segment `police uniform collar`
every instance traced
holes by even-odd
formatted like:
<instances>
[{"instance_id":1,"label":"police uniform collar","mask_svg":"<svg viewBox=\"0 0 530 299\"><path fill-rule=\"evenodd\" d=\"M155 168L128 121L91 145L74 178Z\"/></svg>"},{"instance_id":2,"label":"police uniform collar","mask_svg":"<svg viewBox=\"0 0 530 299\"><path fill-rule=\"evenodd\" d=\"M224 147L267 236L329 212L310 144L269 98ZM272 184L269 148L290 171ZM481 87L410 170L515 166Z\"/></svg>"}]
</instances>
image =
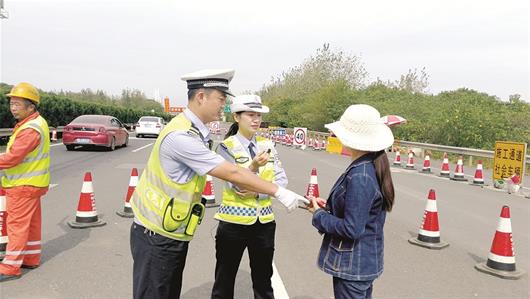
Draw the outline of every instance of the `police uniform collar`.
<instances>
[{"instance_id":1,"label":"police uniform collar","mask_svg":"<svg viewBox=\"0 0 530 299\"><path fill-rule=\"evenodd\" d=\"M185 109L183 113L199 131L201 135L205 140L209 139L209 134L210 132L207 126L189 109Z\"/></svg>"},{"instance_id":2,"label":"police uniform collar","mask_svg":"<svg viewBox=\"0 0 530 299\"><path fill-rule=\"evenodd\" d=\"M257 152L257 143L255 135L249 140L238 132L235 136L237 138L244 148L248 148L249 144L252 143L254 147L254 148Z\"/></svg>"}]
</instances>

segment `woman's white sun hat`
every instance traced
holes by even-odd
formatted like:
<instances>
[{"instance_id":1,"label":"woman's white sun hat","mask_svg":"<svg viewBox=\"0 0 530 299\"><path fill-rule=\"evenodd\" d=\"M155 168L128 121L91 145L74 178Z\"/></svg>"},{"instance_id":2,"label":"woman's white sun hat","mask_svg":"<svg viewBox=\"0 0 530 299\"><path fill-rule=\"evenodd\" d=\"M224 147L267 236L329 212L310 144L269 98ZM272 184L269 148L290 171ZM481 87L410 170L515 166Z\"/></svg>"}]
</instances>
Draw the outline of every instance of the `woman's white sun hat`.
<instances>
[{"instance_id":1,"label":"woman's white sun hat","mask_svg":"<svg viewBox=\"0 0 530 299\"><path fill-rule=\"evenodd\" d=\"M339 121L325 125L325 127L334 133L343 145L356 150L375 152L383 150L391 146L394 142L394 138L391 130L384 123L381 119L380 113L373 107L365 104L350 105L343 114Z\"/></svg>"},{"instance_id":2,"label":"woman's white sun hat","mask_svg":"<svg viewBox=\"0 0 530 299\"><path fill-rule=\"evenodd\" d=\"M240 95L232 99L232 103L230 106L231 112L235 113L236 112L249 111L263 113L269 113L269 107L262 105L262 101L259 95Z\"/></svg>"}]
</instances>

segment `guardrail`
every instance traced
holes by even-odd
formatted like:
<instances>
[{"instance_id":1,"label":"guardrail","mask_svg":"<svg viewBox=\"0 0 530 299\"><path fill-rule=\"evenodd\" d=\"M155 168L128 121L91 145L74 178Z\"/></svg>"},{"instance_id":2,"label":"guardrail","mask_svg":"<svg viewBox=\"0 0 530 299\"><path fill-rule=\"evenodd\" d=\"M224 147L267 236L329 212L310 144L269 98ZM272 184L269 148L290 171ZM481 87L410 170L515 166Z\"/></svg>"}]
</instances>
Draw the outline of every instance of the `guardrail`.
<instances>
[{"instance_id":1,"label":"guardrail","mask_svg":"<svg viewBox=\"0 0 530 299\"><path fill-rule=\"evenodd\" d=\"M451 153L469 156L489 158L494 158L494 151L478 149L464 148L449 146L424 143L412 142L408 141L396 140L395 144L399 146L401 145L409 147L414 147L436 151L446 152ZM526 155L526 163L530 163L530 155Z\"/></svg>"},{"instance_id":2,"label":"guardrail","mask_svg":"<svg viewBox=\"0 0 530 299\"><path fill-rule=\"evenodd\" d=\"M4 137L11 136L13 129L14 128L0 128L0 137ZM57 133L62 133L64 128L64 126L59 126L57 127L49 127L50 132L50 134L52 130L55 129L57 130ZM126 128L130 131L134 130L134 124L124 124Z\"/></svg>"},{"instance_id":3,"label":"guardrail","mask_svg":"<svg viewBox=\"0 0 530 299\"><path fill-rule=\"evenodd\" d=\"M485 150L479 149L465 148L442 145L406 141L400 140L396 140L395 143L397 146L401 145L409 147L415 147L429 150L452 153L457 154L469 156L489 158L494 158L494 151ZM0 137L4 137L12 135L12 128L0 128ZM308 131L309 135L316 135L328 137L329 133L320 132L314 131ZM57 133L62 133L64 126L56 127ZM526 155L526 163L530 164L530 155ZM292 129L285 129L291 133ZM55 128L50 126L50 131ZM225 123L225 127L228 123ZM133 124L127 124L130 125L135 125Z\"/></svg>"},{"instance_id":4,"label":"guardrail","mask_svg":"<svg viewBox=\"0 0 530 299\"><path fill-rule=\"evenodd\" d=\"M13 128L0 128L0 137L4 137L11 136L12 132L13 132ZM54 129L58 130L57 131L57 133L62 133L63 131L64 126L61 126L57 127L50 127L50 132Z\"/></svg>"},{"instance_id":5,"label":"guardrail","mask_svg":"<svg viewBox=\"0 0 530 299\"><path fill-rule=\"evenodd\" d=\"M400 146L414 147L424 149L435 151L445 152L473 157L491 158L492 160L494 157L494 151L490 150L477 149L456 147L443 145L439 145L426 143L413 142L400 140L396 140L394 144ZM311 136L315 135L328 137L331 134L322 132L314 131L308 131L308 135ZM530 155L526 155L525 163L530 165ZM287 133L291 134L293 129L287 128L275 128L278 129L285 129Z\"/></svg>"}]
</instances>

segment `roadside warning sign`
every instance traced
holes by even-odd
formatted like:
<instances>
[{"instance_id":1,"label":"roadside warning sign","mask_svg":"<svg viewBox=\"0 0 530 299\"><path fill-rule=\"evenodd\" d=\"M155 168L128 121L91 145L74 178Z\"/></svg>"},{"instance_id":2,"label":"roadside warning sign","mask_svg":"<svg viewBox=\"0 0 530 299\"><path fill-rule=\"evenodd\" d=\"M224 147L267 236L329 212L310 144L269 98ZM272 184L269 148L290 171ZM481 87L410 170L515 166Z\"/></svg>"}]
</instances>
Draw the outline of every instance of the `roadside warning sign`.
<instances>
[{"instance_id":1,"label":"roadside warning sign","mask_svg":"<svg viewBox=\"0 0 530 299\"><path fill-rule=\"evenodd\" d=\"M294 145L304 145L306 144L307 128L295 127L293 131L294 133Z\"/></svg>"},{"instance_id":2,"label":"roadside warning sign","mask_svg":"<svg viewBox=\"0 0 530 299\"><path fill-rule=\"evenodd\" d=\"M493 181L511 177L513 174L517 174L520 178L522 183L524 177L526 154L527 144L523 143L504 141L496 141L495 145L494 158Z\"/></svg>"},{"instance_id":3,"label":"roadside warning sign","mask_svg":"<svg viewBox=\"0 0 530 299\"><path fill-rule=\"evenodd\" d=\"M220 122L218 121L214 121L209 123L209 129L211 133L218 134L220 133Z\"/></svg>"}]
</instances>

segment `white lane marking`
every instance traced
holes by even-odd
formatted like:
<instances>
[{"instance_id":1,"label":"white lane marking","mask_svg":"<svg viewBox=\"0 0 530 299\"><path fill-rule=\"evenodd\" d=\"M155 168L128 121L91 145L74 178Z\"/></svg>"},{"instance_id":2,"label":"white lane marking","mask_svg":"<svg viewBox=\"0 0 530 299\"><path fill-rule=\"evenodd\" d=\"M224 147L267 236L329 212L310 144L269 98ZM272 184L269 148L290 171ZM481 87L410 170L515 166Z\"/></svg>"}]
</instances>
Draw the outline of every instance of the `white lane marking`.
<instances>
[{"instance_id":1,"label":"white lane marking","mask_svg":"<svg viewBox=\"0 0 530 299\"><path fill-rule=\"evenodd\" d=\"M273 274L271 278L271 281L274 293L274 297L278 299L289 299L289 297L282 280L276 267L274 263L274 261L272 265L273 267Z\"/></svg>"},{"instance_id":2,"label":"white lane marking","mask_svg":"<svg viewBox=\"0 0 530 299\"><path fill-rule=\"evenodd\" d=\"M57 184L50 184L49 187L49 189L51 189L59 185Z\"/></svg>"},{"instance_id":3,"label":"white lane marking","mask_svg":"<svg viewBox=\"0 0 530 299\"><path fill-rule=\"evenodd\" d=\"M56 146L63 145L62 143L58 143L54 144L51 144L50 147Z\"/></svg>"},{"instance_id":4,"label":"white lane marking","mask_svg":"<svg viewBox=\"0 0 530 299\"><path fill-rule=\"evenodd\" d=\"M146 145L137 149L131 151L134 153L139 151L150 146L154 144L155 143L150 143Z\"/></svg>"},{"instance_id":5,"label":"white lane marking","mask_svg":"<svg viewBox=\"0 0 530 299\"><path fill-rule=\"evenodd\" d=\"M147 141L151 140L155 140L157 138L145 138L133 137L129 137L129 139L142 140Z\"/></svg>"}]
</instances>

